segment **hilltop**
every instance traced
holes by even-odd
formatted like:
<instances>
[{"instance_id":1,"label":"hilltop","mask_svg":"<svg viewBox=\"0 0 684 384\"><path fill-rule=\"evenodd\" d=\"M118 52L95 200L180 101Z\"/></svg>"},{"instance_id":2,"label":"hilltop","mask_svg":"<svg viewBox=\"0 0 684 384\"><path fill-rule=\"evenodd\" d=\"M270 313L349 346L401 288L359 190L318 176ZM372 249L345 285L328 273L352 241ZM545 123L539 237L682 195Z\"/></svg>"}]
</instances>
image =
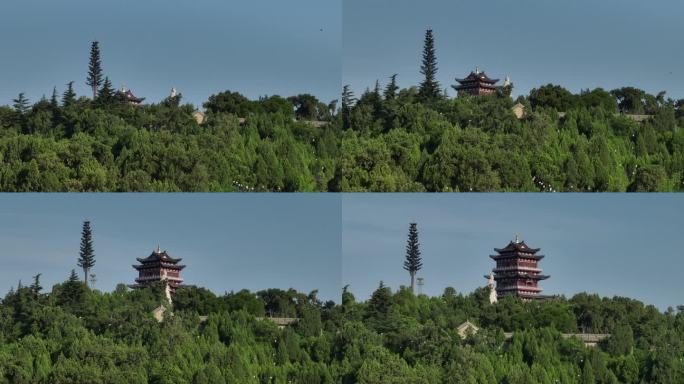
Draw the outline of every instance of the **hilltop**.
<instances>
[{"instance_id":1,"label":"hilltop","mask_svg":"<svg viewBox=\"0 0 684 384\"><path fill-rule=\"evenodd\" d=\"M343 169L342 190L350 191L684 191L684 100L666 99L664 93L654 95L629 87L608 91L599 88L574 94L557 85L544 85L515 100L509 96L512 86L502 87L487 95L472 96L462 91L457 98L448 98L440 94L426 100L417 87L399 89L392 79L383 91L378 84L355 100L350 90L343 96L342 107L344 129L340 161Z\"/></svg>"},{"instance_id":2,"label":"hilltop","mask_svg":"<svg viewBox=\"0 0 684 384\"><path fill-rule=\"evenodd\" d=\"M339 129L334 104L328 105L307 94L288 97L272 96L251 100L236 92L227 91L211 96L204 104L207 113L198 111L191 104L182 104L182 94L173 94L160 103L144 105L134 95L105 88L93 99L76 96L70 84L60 99L54 91L53 97L31 104L22 94L16 99L13 107L0 106L0 190L25 192L64 191L322 191L338 189L336 177Z\"/></svg>"},{"instance_id":3,"label":"hilltop","mask_svg":"<svg viewBox=\"0 0 684 384\"><path fill-rule=\"evenodd\" d=\"M38 281L7 293L0 306L0 382L61 383L81 382L94 383L406 383L637 383L641 382L678 383L684 376L684 313L665 312L628 298L602 298L588 293L549 301L524 302L507 295L496 304L489 304L485 288L464 296L447 287L441 297L414 296L407 288L394 292L381 285L367 302L357 302L345 287L340 304L318 301L315 291L308 294L272 289L253 293L245 290L218 296L205 289L191 286L179 288L162 322L156 320L151 311L165 301L162 285L130 291L123 284L109 294L90 289L77 279L56 285L50 293L43 293ZM586 347L580 339L563 337L563 333L598 333L611 335L594 347ZM281 328L263 317L295 317L299 321ZM457 327L468 320L480 330L461 336ZM504 332L514 332L508 342Z\"/></svg>"}]
</instances>

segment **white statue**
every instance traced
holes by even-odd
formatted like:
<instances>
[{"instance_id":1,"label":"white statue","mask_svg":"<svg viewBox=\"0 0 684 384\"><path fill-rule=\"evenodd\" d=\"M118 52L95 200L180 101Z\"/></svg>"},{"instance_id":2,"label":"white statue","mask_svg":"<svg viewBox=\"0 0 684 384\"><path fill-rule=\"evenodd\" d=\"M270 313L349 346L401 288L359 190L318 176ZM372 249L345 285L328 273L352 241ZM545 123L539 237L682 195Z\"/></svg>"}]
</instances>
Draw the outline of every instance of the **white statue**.
<instances>
[{"instance_id":1,"label":"white statue","mask_svg":"<svg viewBox=\"0 0 684 384\"><path fill-rule=\"evenodd\" d=\"M506 87L511 85L511 81L509 76L505 76L507 77L505 78L503 86Z\"/></svg>"},{"instance_id":2,"label":"white statue","mask_svg":"<svg viewBox=\"0 0 684 384\"><path fill-rule=\"evenodd\" d=\"M167 272L166 270L162 270L162 275L161 279L165 284L165 296L168 301L169 305L173 304L172 303L171 294L171 290L170 285L168 279Z\"/></svg>"},{"instance_id":3,"label":"white statue","mask_svg":"<svg viewBox=\"0 0 684 384\"><path fill-rule=\"evenodd\" d=\"M490 273L487 285L490 290L489 298L490 304L493 304L497 302L497 293L495 287L495 282L494 277L492 273Z\"/></svg>"},{"instance_id":4,"label":"white statue","mask_svg":"<svg viewBox=\"0 0 684 384\"><path fill-rule=\"evenodd\" d=\"M170 95L171 98L173 98L177 96L177 91L175 87L172 87Z\"/></svg>"}]
</instances>

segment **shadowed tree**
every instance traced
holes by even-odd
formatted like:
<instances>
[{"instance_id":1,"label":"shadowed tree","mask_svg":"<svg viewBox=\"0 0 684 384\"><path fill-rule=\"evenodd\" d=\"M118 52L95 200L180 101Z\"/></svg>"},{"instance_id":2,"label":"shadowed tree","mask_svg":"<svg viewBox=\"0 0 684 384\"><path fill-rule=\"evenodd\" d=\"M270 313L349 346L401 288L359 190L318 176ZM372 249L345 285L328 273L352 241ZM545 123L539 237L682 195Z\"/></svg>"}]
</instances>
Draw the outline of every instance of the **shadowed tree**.
<instances>
[{"instance_id":1,"label":"shadowed tree","mask_svg":"<svg viewBox=\"0 0 684 384\"><path fill-rule=\"evenodd\" d=\"M93 41L91 45L89 68L86 84L91 87L93 96L93 101L97 96L98 90L102 84L103 80L103 76L102 72L100 55L99 44L97 41Z\"/></svg>"},{"instance_id":2,"label":"shadowed tree","mask_svg":"<svg viewBox=\"0 0 684 384\"><path fill-rule=\"evenodd\" d=\"M397 92L399 89L398 84L397 86L396 80L397 74L392 74L394 75L390 76L390 81L387 85L384 91L384 98L387 100L393 100L396 96Z\"/></svg>"},{"instance_id":3,"label":"shadowed tree","mask_svg":"<svg viewBox=\"0 0 684 384\"><path fill-rule=\"evenodd\" d=\"M350 88L350 85L344 85L343 88L341 98L341 111L343 124L343 128L349 128L349 118L351 111L353 105L355 100L354 95Z\"/></svg>"},{"instance_id":4,"label":"shadowed tree","mask_svg":"<svg viewBox=\"0 0 684 384\"><path fill-rule=\"evenodd\" d=\"M92 238L92 233L90 225L90 221L85 220L83 224L79 258L78 261L78 266L82 268L84 272L84 282L87 286L88 282L88 277L90 269L95 265L95 261Z\"/></svg>"},{"instance_id":5,"label":"shadowed tree","mask_svg":"<svg viewBox=\"0 0 684 384\"><path fill-rule=\"evenodd\" d=\"M419 247L417 223L413 222L410 224L406 249L406 257L403 268L409 272L411 280L411 291L415 293L415 278L416 274L422 267L421 253Z\"/></svg>"},{"instance_id":6,"label":"shadowed tree","mask_svg":"<svg viewBox=\"0 0 684 384\"><path fill-rule=\"evenodd\" d=\"M114 100L116 92L113 87L111 82L108 77L105 77L102 87L99 90L97 94L97 104L104 106L111 104Z\"/></svg>"},{"instance_id":7,"label":"shadowed tree","mask_svg":"<svg viewBox=\"0 0 684 384\"><path fill-rule=\"evenodd\" d=\"M72 106L76 99L76 94L73 89L73 85L74 83L75 82L71 81L67 84L67 88L63 94L62 101L62 105L63 107L67 107Z\"/></svg>"},{"instance_id":8,"label":"shadowed tree","mask_svg":"<svg viewBox=\"0 0 684 384\"><path fill-rule=\"evenodd\" d=\"M23 115L24 114L28 111L29 100L26 98L24 92L20 93L16 99L13 99L13 106L16 112L17 112Z\"/></svg>"},{"instance_id":9,"label":"shadowed tree","mask_svg":"<svg viewBox=\"0 0 684 384\"><path fill-rule=\"evenodd\" d=\"M435 100L440 96L441 88L436 78L437 66L436 52L435 52L433 31L429 28L425 34L423 54L421 69L420 73L424 75L424 79L421 83L419 89L419 96L422 100L427 101Z\"/></svg>"},{"instance_id":10,"label":"shadowed tree","mask_svg":"<svg viewBox=\"0 0 684 384\"><path fill-rule=\"evenodd\" d=\"M54 109L58 108L58 95L56 87L53 87L53 90L52 95L50 101L50 106Z\"/></svg>"},{"instance_id":11,"label":"shadowed tree","mask_svg":"<svg viewBox=\"0 0 684 384\"><path fill-rule=\"evenodd\" d=\"M34 276L34 281L30 287L32 292L37 296L43 288L40 284L40 278L41 274L40 273Z\"/></svg>"}]
</instances>

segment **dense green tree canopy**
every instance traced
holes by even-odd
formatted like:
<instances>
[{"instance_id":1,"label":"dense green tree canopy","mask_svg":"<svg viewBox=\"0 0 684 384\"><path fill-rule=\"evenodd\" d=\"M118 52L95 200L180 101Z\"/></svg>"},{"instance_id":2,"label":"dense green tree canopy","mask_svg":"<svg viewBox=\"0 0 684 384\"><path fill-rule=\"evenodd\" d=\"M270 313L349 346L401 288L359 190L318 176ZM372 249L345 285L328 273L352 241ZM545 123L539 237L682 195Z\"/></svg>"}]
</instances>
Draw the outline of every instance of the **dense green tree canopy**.
<instances>
[{"instance_id":1,"label":"dense green tree canopy","mask_svg":"<svg viewBox=\"0 0 684 384\"><path fill-rule=\"evenodd\" d=\"M532 90L529 95L517 99L524 107L524 115L520 120L511 112L514 102L504 91L488 96L460 96L455 98L424 102L415 87L379 94L374 91L364 92L353 106L347 103L339 162L342 168L341 189L348 191L684 191L684 101L665 100L664 93L654 96L643 91L628 87L608 92L600 88L575 94L559 86L550 84ZM387 87L392 90L397 78L392 77Z\"/></svg>"},{"instance_id":2,"label":"dense green tree canopy","mask_svg":"<svg viewBox=\"0 0 684 384\"><path fill-rule=\"evenodd\" d=\"M631 299L584 294L541 302L524 302L506 295L493 305L488 302L485 288L463 296L450 287L442 297L415 296L407 287L394 292L382 283L367 302L357 302L345 286L342 305L318 300L316 291L306 294L292 290L270 289L254 293L245 290L218 295L193 285L179 288L161 323L153 318L151 311L165 302L163 284L131 291L121 284L110 294L88 288L72 270L72 277L43 294L37 275L33 285L14 288L0 301L0 383L422 383L681 383L684 377L684 313L662 312ZM612 335L595 347L587 347L578 339L561 335L580 332L603 333ZM468 319L481 329L462 340L455 328ZM282 329L265 317L293 317L299 321ZM504 332L514 332L511 339L504 338Z\"/></svg>"},{"instance_id":3,"label":"dense green tree canopy","mask_svg":"<svg viewBox=\"0 0 684 384\"><path fill-rule=\"evenodd\" d=\"M0 106L0 190L5 191L316 191L339 190L338 150L342 125L330 107L310 95L300 95L290 100L277 96L263 97L258 100L250 100L235 92L224 92L211 96L205 104L207 114L200 118L192 105L181 103L181 94L156 104L134 106L125 101L121 93L115 91L106 77L96 99L77 98L70 81L59 105L55 96L53 101L43 100L30 106L23 94L16 100L14 108Z\"/></svg>"}]
</instances>

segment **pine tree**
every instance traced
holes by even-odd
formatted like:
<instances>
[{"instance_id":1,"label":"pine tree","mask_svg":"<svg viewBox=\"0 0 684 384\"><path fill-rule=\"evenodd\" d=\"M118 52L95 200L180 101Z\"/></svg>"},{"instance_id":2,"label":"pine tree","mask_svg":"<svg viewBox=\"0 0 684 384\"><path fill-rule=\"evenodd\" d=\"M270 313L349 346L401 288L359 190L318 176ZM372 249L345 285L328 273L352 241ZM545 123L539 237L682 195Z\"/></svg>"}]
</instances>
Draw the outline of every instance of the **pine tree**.
<instances>
[{"instance_id":1,"label":"pine tree","mask_svg":"<svg viewBox=\"0 0 684 384\"><path fill-rule=\"evenodd\" d=\"M62 105L63 107L67 107L72 106L76 99L76 95L73 89L73 86L74 82L72 81L67 84L67 89L63 94L62 101Z\"/></svg>"},{"instance_id":2,"label":"pine tree","mask_svg":"<svg viewBox=\"0 0 684 384\"><path fill-rule=\"evenodd\" d=\"M369 318L371 326L377 330L375 331L382 332L388 329L391 323L387 320L392 304L392 293L389 287L385 286L383 282L381 281L377 289L372 294L367 303L367 308L366 312Z\"/></svg>"},{"instance_id":3,"label":"pine tree","mask_svg":"<svg viewBox=\"0 0 684 384\"><path fill-rule=\"evenodd\" d=\"M388 313L391 302L392 296L391 290L386 286L385 286L383 281L380 281L378 288L373 292L369 301L368 302L369 307L369 312L373 313L376 315L384 315Z\"/></svg>"},{"instance_id":4,"label":"pine tree","mask_svg":"<svg viewBox=\"0 0 684 384\"><path fill-rule=\"evenodd\" d=\"M75 269L72 269L69 276L68 281L70 283L79 282L79 280L78 276L75 271Z\"/></svg>"},{"instance_id":5,"label":"pine tree","mask_svg":"<svg viewBox=\"0 0 684 384\"><path fill-rule=\"evenodd\" d=\"M53 92L50 100L50 104L53 109L56 109L58 106L58 95L56 87L53 87Z\"/></svg>"},{"instance_id":6,"label":"pine tree","mask_svg":"<svg viewBox=\"0 0 684 384\"><path fill-rule=\"evenodd\" d=\"M97 96L98 90L102 84L103 78L100 55L99 44L97 41L93 41L91 45L89 68L86 84L92 88L93 98L94 100Z\"/></svg>"},{"instance_id":7,"label":"pine tree","mask_svg":"<svg viewBox=\"0 0 684 384\"><path fill-rule=\"evenodd\" d=\"M104 106L110 104L114 100L115 94L115 89L114 91L111 81L106 76L102 86L99 90L97 96L97 100L98 104Z\"/></svg>"},{"instance_id":8,"label":"pine tree","mask_svg":"<svg viewBox=\"0 0 684 384\"><path fill-rule=\"evenodd\" d=\"M21 92L23 93L19 93L18 97L15 99L13 99L14 107L15 111L23 115L24 114L28 111L29 100L25 97L25 93Z\"/></svg>"},{"instance_id":9,"label":"pine tree","mask_svg":"<svg viewBox=\"0 0 684 384\"><path fill-rule=\"evenodd\" d=\"M88 282L88 277L90 269L94 266L95 262L92 237L92 232L90 226L90 221L85 220L83 224L82 233L82 237L80 247L80 253L78 261L78 266L82 268L84 272L84 282L87 286Z\"/></svg>"},{"instance_id":10,"label":"pine tree","mask_svg":"<svg viewBox=\"0 0 684 384\"><path fill-rule=\"evenodd\" d=\"M354 95L351 90L349 85L345 85L342 92L341 99L341 111L344 129L349 127L349 118L354 101Z\"/></svg>"},{"instance_id":11,"label":"pine tree","mask_svg":"<svg viewBox=\"0 0 684 384\"><path fill-rule=\"evenodd\" d=\"M62 284L58 292L56 302L57 304L66 308L72 313L76 314L77 316L81 314L82 310L82 305L85 299L86 292L85 290L85 286L80 280L74 269L72 269L68 280Z\"/></svg>"},{"instance_id":12,"label":"pine tree","mask_svg":"<svg viewBox=\"0 0 684 384\"><path fill-rule=\"evenodd\" d=\"M34 281L32 285L30 287L33 293L37 296L43 288L40 284L40 276L43 274L38 274L34 276Z\"/></svg>"},{"instance_id":13,"label":"pine tree","mask_svg":"<svg viewBox=\"0 0 684 384\"><path fill-rule=\"evenodd\" d=\"M397 74L392 74L394 75L390 76L390 81L386 87L384 91L384 96L385 100L393 100L396 96L397 91L399 88L396 83L396 80Z\"/></svg>"},{"instance_id":14,"label":"pine tree","mask_svg":"<svg viewBox=\"0 0 684 384\"><path fill-rule=\"evenodd\" d=\"M421 254L419 248L417 225L417 223L413 222L410 224L406 249L406 257L403 268L409 272L411 280L411 288L412 292L415 292L415 278L416 274L422 267Z\"/></svg>"},{"instance_id":15,"label":"pine tree","mask_svg":"<svg viewBox=\"0 0 684 384\"><path fill-rule=\"evenodd\" d=\"M352 107L355 100L354 95L350 88L350 85L345 85L343 88L341 100L341 106L343 110L345 109L349 109Z\"/></svg>"},{"instance_id":16,"label":"pine tree","mask_svg":"<svg viewBox=\"0 0 684 384\"><path fill-rule=\"evenodd\" d=\"M422 100L427 101L431 101L439 98L441 90L440 86L436 79L437 66L437 62L434 44L434 38L432 30L428 28L425 35L422 64L420 73L424 75L424 79L419 88L419 95Z\"/></svg>"}]
</instances>

